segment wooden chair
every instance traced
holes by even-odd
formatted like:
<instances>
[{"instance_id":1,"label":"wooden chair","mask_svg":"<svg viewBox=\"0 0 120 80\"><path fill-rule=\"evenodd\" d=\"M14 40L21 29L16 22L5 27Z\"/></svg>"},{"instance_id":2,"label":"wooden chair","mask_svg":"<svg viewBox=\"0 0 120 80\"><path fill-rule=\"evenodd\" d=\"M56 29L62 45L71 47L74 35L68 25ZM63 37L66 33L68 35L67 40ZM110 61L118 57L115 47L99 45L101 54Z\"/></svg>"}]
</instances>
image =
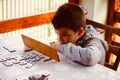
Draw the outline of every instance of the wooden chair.
<instances>
[{"instance_id":1,"label":"wooden chair","mask_svg":"<svg viewBox=\"0 0 120 80\"><path fill-rule=\"evenodd\" d=\"M115 55L116 57L115 62L112 64L108 64L110 63L105 62L105 66L110 68L114 70L118 70L117 69L119 65L120 59L120 47L114 45L110 45L109 43L109 52Z\"/></svg>"},{"instance_id":2,"label":"wooden chair","mask_svg":"<svg viewBox=\"0 0 120 80\"><path fill-rule=\"evenodd\" d=\"M118 42L116 42L117 45L113 45L112 41L110 44L108 41L109 45L108 43L109 49L108 53L105 53L108 55L106 55L106 59L109 59L105 61L105 66L110 68L114 70L118 70L117 69L119 65L120 59L120 43ZM96 27L97 28L102 29L102 32L104 29L104 32L109 31L111 33L113 33L119 36L120 36L120 28L116 28L112 26L102 24L91 20L87 19L87 24L90 24ZM114 54L116 56L115 61L112 63L113 64L109 63L110 59L110 55L109 57L108 54ZM115 41L113 42L115 43Z\"/></svg>"}]
</instances>

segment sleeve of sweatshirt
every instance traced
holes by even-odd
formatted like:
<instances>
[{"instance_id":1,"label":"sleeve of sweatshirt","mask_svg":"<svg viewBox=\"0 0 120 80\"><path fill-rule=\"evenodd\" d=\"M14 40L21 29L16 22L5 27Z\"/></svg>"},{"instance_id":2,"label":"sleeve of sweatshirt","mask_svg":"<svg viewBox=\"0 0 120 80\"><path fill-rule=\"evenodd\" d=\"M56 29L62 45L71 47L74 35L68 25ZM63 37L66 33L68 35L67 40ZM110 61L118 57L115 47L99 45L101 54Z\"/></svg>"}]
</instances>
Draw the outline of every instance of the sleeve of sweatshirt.
<instances>
[{"instance_id":1,"label":"sleeve of sweatshirt","mask_svg":"<svg viewBox=\"0 0 120 80\"><path fill-rule=\"evenodd\" d=\"M64 44L59 46L58 48L58 52L59 51L67 57L74 61L78 61L76 62L86 65L93 65L97 63L98 63L98 62L101 58L102 54L99 48L98 49L99 45L98 47L99 44L95 42L88 44L87 47L83 48L81 46L77 46L71 43Z\"/></svg>"}]
</instances>

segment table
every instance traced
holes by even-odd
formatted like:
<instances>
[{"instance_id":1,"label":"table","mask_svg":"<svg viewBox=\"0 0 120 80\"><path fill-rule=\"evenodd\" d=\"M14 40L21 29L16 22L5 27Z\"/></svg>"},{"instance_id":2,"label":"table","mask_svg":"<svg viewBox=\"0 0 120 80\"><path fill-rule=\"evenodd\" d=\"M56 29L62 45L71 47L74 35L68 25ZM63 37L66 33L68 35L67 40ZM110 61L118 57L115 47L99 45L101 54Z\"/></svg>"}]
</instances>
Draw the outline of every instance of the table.
<instances>
[{"instance_id":1,"label":"table","mask_svg":"<svg viewBox=\"0 0 120 80\"><path fill-rule=\"evenodd\" d=\"M63 55L59 53L58 53L60 58L60 62L57 62L52 60L44 62L43 62L47 57L43 55L45 58L40 60L40 61L35 62L35 64L30 68L25 68L25 65L14 64L14 65L8 67L2 64L4 63L0 62L0 76L1 80L27 80L28 76L34 74L50 74L48 78L50 79L48 80L120 80L120 73L111 69L108 68L99 64L98 64L91 66L86 66L78 64L74 62L73 62ZM20 35L16 35L14 36L7 37L5 38L1 38L0 41L0 56L4 56L5 57L9 55L24 55L30 53L30 54L35 53L41 55L40 53L37 52L33 50L28 52L24 52L25 48L24 44L23 43ZM8 46L15 49L17 51L15 52L10 52L3 48L3 46Z\"/></svg>"}]
</instances>

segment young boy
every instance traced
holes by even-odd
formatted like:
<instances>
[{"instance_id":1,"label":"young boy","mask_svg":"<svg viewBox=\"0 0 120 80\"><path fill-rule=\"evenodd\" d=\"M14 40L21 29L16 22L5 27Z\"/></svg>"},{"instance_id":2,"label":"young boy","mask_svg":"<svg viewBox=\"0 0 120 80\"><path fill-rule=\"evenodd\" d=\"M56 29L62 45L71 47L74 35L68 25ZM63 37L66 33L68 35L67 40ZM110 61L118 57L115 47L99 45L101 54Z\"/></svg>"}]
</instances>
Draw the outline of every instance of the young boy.
<instances>
[{"instance_id":1,"label":"young boy","mask_svg":"<svg viewBox=\"0 0 120 80\"><path fill-rule=\"evenodd\" d=\"M97 63L104 64L106 51L108 50L108 47L106 41L105 42L101 35L97 32L96 31L91 25L86 25L86 20L85 15L83 11L78 5L71 3L66 3L62 5L61 5L56 12L57 13L53 16L52 23L54 27L55 31L57 35L58 41L57 43L51 43L51 47L55 48L67 57L76 62L81 63L79 64L89 65L93 65Z\"/></svg>"}]
</instances>

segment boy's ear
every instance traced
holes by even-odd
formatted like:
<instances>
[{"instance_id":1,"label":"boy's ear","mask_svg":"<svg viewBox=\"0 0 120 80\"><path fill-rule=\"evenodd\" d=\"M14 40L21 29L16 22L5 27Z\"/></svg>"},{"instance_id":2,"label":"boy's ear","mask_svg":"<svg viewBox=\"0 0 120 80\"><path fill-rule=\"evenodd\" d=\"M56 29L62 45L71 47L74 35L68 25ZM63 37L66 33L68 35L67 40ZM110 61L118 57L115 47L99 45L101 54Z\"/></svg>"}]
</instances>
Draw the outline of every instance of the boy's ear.
<instances>
[{"instance_id":1,"label":"boy's ear","mask_svg":"<svg viewBox=\"0 0 120 80\"><path fill-rule=\"evenodd\" d=\"M79 34L80 36L84 34L85 31L83 27L82 26L79 30L78 36Z\"/></svg>"},{"instance_id":2,"label":"boy's ear","mask_svg":"<svg viewBox=\"0 0 120 80\"><path fill-rule=\"evenodd\" d=\"M88 13L87 9L83 9L84 14L87 15Z\"/></svg>"}]
</instances>

